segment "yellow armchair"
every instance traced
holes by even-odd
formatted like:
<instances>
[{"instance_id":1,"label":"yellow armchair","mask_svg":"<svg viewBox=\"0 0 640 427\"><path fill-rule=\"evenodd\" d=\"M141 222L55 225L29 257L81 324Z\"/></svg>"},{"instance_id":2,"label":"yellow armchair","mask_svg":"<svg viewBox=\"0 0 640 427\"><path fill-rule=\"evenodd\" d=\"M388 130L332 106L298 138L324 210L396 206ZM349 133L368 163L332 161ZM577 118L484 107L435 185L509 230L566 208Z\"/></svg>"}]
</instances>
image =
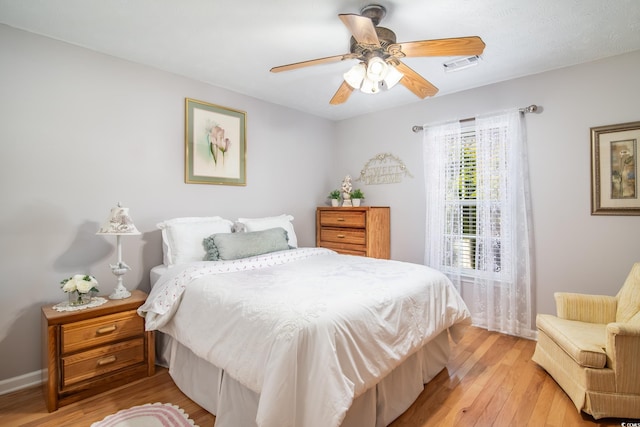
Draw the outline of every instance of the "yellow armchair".
<instances>
[{"instance_id":1,"label":"yellow armchair","mask_svg":"<svg viewBox=\"0 0 640 427\"><path fill-rule=\"evenodd\" d=\"M555 294L557 316L537 314L538 342L532 359L548 372L569 396L578 410L591 414L596 419L608 417L627 418L640 418L640 263L636 263L616 297L559 292Z\"/></svg>"}]
</instances>

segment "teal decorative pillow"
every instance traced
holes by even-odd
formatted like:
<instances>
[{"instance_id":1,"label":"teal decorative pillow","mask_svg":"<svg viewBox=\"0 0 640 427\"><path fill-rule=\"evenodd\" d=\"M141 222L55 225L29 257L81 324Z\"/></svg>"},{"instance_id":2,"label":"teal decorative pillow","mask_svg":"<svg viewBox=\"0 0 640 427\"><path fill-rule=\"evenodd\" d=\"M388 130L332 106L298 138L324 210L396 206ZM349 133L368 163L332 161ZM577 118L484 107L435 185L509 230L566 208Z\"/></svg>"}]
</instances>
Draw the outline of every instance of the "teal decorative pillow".
<instances>
[{"instance_id":1,"label":"teal decorative pillow","mask_svg":"<svg viewBox=\"0 0 640 427\"><path fill-rule=\"evenodd\" d=\"M203 245L207 253L206 260L214 261L221 260L231 260L245 258L278 251L290 249L287 233L283 228L278 227L270 229L252 232L236 233L220 233L211 235L203 240Z\"/></svg>"}]
</instances>

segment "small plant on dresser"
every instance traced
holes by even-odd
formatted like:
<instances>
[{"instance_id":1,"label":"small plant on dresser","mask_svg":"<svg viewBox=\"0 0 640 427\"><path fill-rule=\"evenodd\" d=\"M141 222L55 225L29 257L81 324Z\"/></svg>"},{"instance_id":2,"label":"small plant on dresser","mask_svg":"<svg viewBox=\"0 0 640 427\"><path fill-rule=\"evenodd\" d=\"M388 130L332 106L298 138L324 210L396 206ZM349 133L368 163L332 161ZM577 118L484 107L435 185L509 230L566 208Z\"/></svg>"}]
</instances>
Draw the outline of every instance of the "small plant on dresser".
<instances>
[{"instance_id":1,"label":"small plant on dresser","mask_svg":"<svg viewBox=\"0 0 640 427\"><path fill-rule=\"evenodd\" d=\"M339 205L340 198L341 196L340 191L336 189L336 190L331 191L328 196L331 201L331 205L334 207L340 206Z\"/></svg>"}]
</instances>

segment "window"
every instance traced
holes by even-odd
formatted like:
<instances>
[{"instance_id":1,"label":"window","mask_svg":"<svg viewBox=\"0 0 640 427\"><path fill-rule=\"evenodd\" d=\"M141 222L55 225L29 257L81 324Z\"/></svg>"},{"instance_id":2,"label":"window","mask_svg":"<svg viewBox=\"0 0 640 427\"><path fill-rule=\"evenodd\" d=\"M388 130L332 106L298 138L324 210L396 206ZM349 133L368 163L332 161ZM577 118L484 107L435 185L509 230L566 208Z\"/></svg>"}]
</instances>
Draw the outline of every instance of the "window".
<instances>
[{"instance_id":1,"label":"window","mask_svg":"<svg viewBox=\"0 0 640 427\"><path fill-rule=\"evenodd\" d=\"M449 267L460 267L466 269L475 269L475 256L477 223L476 218L477 214L476 203L477 196L476 189L477 180L476 173L477 160L476 162L475 129L468 129L461 134L460 150L455 150L447 167L448 189L445 204L446 220L445 240L448 246L445 250L449 255L445 265Z\"/></svg>"},{"instance_id":2,"label":"window","mask_svg":"<svg viewBox=\"0 0 640 427\"><path fill-rule=\"evenodd\" d=\"M500 224L501 220L500 195L500 176L493 176L491 171L483 173L482 176L489 176L492 183L490 192L478 191L478 161L475 122L471 122L461 129L459 139L449 139L447 149L448 153L445 167L446 187L444 207L445 212L444 251L445 255L443 267L448 268L468 270L466 274L473 274L473 270L484 271L490 270L496 273L502 271L501 258ZM499 171L500 153L493 153L490 164L484 166L489 166L492 171ZM478 234L480 224L485 227L481 215L488 220L487 228L483 228L484 233ZM489 252L490 260L482 255Z\"/></svg>"}]
</instances>

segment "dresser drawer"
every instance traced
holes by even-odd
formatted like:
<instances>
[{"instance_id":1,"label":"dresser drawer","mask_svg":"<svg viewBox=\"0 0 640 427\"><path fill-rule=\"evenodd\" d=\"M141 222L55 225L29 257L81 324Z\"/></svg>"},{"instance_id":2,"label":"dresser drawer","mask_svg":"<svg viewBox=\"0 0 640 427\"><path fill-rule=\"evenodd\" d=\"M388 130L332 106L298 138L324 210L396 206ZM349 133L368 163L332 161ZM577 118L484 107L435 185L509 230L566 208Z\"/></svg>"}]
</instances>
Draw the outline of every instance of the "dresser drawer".
<instances>
[{"instance_id":1,"label":"dresser drawer","mask_svg":"<svg viewBox=\"0 0 640 427\"><path fill-rule=\"evenodd\" d=\"M137 314L136 310L132 310L101 317L62 325L61 339L62 353L66 354L99 345L113 342L130 337L143 334L144 330L144 319Z\"/></svg>"},{"instance_id":2,"label":"dresser drawer","mask_svg":"<svg viewBox=\"0 0 640 427\"><path fill-rule=\"evenodd\" d=\"M366 213L363 211L334 210L332 211L320 211L320 225L324 227L344 227L365 228L366 220Z\"/></svg>"},{"instance_id":3,"label":"dresser drawer","mask_svg":"<svg viewBox=\"0 0 640 427\"><path fill-rule=\"evenodd\" d=\"M320 241L321 245L327 242L343 243L357 245L363 245L363 250L366 243L366 233L364 229L355 229L347 228L343 229L337 228L322 228L320 231Z\"/></svg>"},{"instance_id":4,"label":"dresser drawer","mask_svg":"<svg viewBox=\"0 0 640 427\"><path fill-rule=\"evenodd\" d=\"M355 245L345 244L330 242L325 242L320 246L322 247L333 250L340 254L350 255L365 256L367 255L366 248L362 245Z\"/></svg>"},{"instance_id":5,"label":"dresser drawer","mask_svg":"<svg viewBox=\"0 0 640 427\"><path fill-rule=\"evenodd\" d=\"M107 345L83 352L63 357L62 360L62 389L66 387L79 382L140 363L144 362L145 358L143 337L129 340L113 344Z\"/></svg>"}]
</instances>

